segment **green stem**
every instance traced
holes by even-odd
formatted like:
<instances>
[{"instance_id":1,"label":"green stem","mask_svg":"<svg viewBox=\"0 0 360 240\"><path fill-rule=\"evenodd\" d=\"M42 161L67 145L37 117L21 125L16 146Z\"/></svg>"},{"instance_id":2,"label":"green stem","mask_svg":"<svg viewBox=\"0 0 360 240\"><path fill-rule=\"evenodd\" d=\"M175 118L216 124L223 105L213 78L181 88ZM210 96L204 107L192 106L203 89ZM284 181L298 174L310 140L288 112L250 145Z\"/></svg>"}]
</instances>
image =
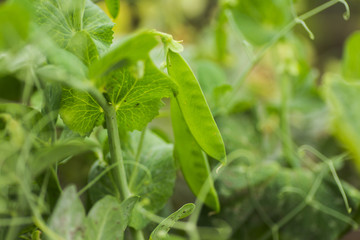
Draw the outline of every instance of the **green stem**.
<instances>
[{"instance_id":1,"label":"green stem","mask_svg":"<svg viewBox=\"0 0 360 240\"><path fill-rule=\"evenodd\" d=\"M112 170L112 174L114 178L116 186L121 195L120 198L124 200L131 196L131 194L128 186L122 153L121 146L117 122L116 112L114 107L111 102L108 102L105 98L100 92L95 89L90 88L88 90L90 94L97 102L101 106L104 111L107 130L108 136L109 146L111 158L110 159L110 165L117 165Z\"/></svg>"},{"instance_id":2,"label":"green stem","mask_svg":"<svg viewBox=\"0 0 360 240\"><path fill-rule=\"evenodd\" d=\"M130 189L132 189L135 181L138 174L138 166L140 159L141 152L144 140L146 130L146 126L142 131L141 134L140 139L137 150L135 160L135 164L134 169L132 173L130 178L130 182L129 185Z\"/></svg>"},{"instance_id":3,"label":"green stem","mask_svg":"<svg viewBox=\"0 0 360 240\"><path fill-rule=\"evenodd\" d=\"M292 141L289 120L289 109L288 105L290 96L289 81L290 80L286 74L287 73L283 73L284 76L282 77L281 82L281 103L280 124L281 136L283 147L283 153L289 165L293 168L299 167L301 165L300 164L296 157L293 153L294 153L294 149Z\"/></svg>"},{"instance_id":4,"label":"green stem","mask_svg":"<svg viewBox=\"0 0 360 240\"><path fill-rule=\"evenodd\" d=\"M106 110L105 108L105 117L108 135L110 152L111 156L111 164L118 164L112 171L115 182L123 200L131 196L130 191L128 187L125 169L122 154L119 134L118 129L116 116L116 112L114 107L109 104Z\"/></svg>"},{"instance_id":5,"label":"green stem","mask_svg":"<svg viewBox=\"0 0 360 240\"><path fill-rule=\"evenodd\" d=\"M117 122L116 111L114 107L111 102L107 102L105 98L97 90L89 89L89 92L102 108L104 111L108 135L109 146L111 158L110 165L117 165L112 170L112 175L115 181L116 186L121 195L120 199L124 200L130 197L131 193L128 186L124 162L122 154L121 145L118 128ZM143 234L141 230L134 230L133 235L136 240L144 240Z\"/></svg>"},{"instance_id":6,"label":"green stem","mask_svg":"<svg viewBox=\"0 0 360 240\"><path fill-rule=\"evenodd\" d=\"M228 101L225 101L227 104L226 108L229 112L233 108L236 98L235 98L241 88L243 83L245 79L249 74L253 68L263 57L268 50L273 46L282 38L293 28L298 24L315 15L338 3L343 3L345 6L348 14L348 6L344 0L332 0L325 3L311 10L306 13L299 16L299 17L295 18L288 24L276 35L259 51L242 72L240 76L237 80L233 85L233 91L229 94ZM228 9L226 12L227 15L231 15L231 13ZM231 20L231 16L228 16L230 20Z\"/></svg>"},{"instance_id":7,"label":"green stem","mask_svg":"<svg viewBox=\"0 0 360 240\"><path fill-rule=\"evenodd\" d=\"M10 223L7 234L6 235L6 240L10 240L15 239L17 234L19 230L19 226L16 223L17 214L15 213L11 218Z\"/></svg>"}]
</instances>

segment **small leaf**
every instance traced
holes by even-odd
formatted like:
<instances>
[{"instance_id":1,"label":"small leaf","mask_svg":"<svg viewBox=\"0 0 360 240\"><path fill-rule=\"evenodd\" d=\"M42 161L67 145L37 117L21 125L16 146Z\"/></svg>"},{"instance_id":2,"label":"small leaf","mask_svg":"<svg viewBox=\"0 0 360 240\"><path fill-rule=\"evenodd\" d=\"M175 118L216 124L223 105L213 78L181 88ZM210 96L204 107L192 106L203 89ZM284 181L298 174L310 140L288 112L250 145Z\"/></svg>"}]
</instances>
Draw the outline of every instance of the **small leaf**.
<instances>
[{"instance_id":1,"label":"small leaf","mask_svg":"<svg viewBox=\"0 0 360 240\"><path fill-rule=\"evenodd\" d=\"M333 75L326 75L324 81L325 81L324 90L324 95L331 112L333 130L335 135L353 155L357 167L360 171L360 151L359 147L360 141L360 117L358 109L359 109L360 93L360 82L346 82L341 76Z\"/></svg>"},{"instance_id":2,"label":"small leaf","mask_svg":"<svg viewBox=\"0 0 360 240\"><path fill-rule=\"evenodd\" d=\"M120 8L120 0L105 0L106 5L111 15L114 19L116 18L119 12Z\"/></svg>"},{"instance_id":3,"label":"small leaf","mask_svg":"<svg viewBox=\"0 0 360 240\"><path fill-rule=\"evenodd\" d=\"M346 40L343 59L343 76L348 80L360 80L360 55L356 53L360 52L360 32L355 32Z\"/></svg>"},{"instance_id":4,"label":"small leaf","mask_svg":"<svg viewBox=\"0 0 360 240\"><path fill-rule=\"evenodd\" d=\"M189 203L184 205L178 210L169 216L158 225L151 234L150 236L150 240L154 240L167 239L167 234L171 227L180 219L184 218L188 216L192 213L195 208L195 204Z\"/></svg>"},{"instance_id":5,"label":"small leaf","mask_svg":"<svg viewBox=\"0 0 360 240\"><path fill-rule=\"evenodd\" d=\"M48 224L50 229L51 229L62 237L67 240L71 240L80 239L84 234L85 229L83 225L85 218L85 211L83 206L79 198L78 198L75 186L68 186L62 193L51 216L50 216Z\"/></svg>"},{"instance_id":6,"label":"small leaf","mask_svg":"<svg viewBox=\"0 0 360 240\"><path fill-rule=\"evenodd\" d=\"M71 39L70 39L66 48L68 50L78 57L85 65L89 66L94 60L98 59L98 52L95 44L88 33L84 31L80 31L75 33Z\"/></svg>"},{"instance_id":7,"label":"small leaf","mask_svg":"<svg viewBox=\"0 0 360 240\"><path fill-rule=\"evenodd\" d=\"M154 33L150 31L143 31L129 36L121 41L113 47L103 56L97 61L96 61L90 66L89 73L91 79L95 79L96 83L99 84L99 79L110 72L110 71L118 69L120 67L127 66L134 63L139 60L147 59L149 54L150 50L156 46L158 42L156 38Z\"/></svg>"},{"instance_id":8,"label":"small leaf","mask_svg":"<svg viewBox=\"0 0 360 240\"><path fill-rule=\"evenodd\" d=\"M93 235L91 237L92 240L112 239L116 239L120 240L124 239L124 232L129 222L130 215L135 205L138 200L138 197L131 197L127 199L120 204L119 200L117 198L110 196L106 196L99 201L93 206L88 215L88 218L92 220L94 228Z\"/></svg>"}]
</instances>

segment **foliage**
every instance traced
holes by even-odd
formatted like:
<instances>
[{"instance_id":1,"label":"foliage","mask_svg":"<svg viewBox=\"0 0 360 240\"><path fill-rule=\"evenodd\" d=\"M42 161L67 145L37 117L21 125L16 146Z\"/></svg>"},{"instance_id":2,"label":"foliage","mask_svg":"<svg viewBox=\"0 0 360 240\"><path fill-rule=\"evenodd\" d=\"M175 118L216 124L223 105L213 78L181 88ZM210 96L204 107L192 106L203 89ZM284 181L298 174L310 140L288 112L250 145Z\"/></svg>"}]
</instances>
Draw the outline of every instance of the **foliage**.
<instances>
[{"instance_id":1,"label":"foliage","mask_svg":"<svg viewBox=\"0 0 360 240\"><path fill-rule=\"evenodd\" d=\"M90 0L8 0L0 5L0 239L56 240L117 239L275 239L338 239L348 232L359 227L360 191L356 188L360 163L360 132L358 108L360 85L359 59L360 33L355 31L345 42L343 60L320 78L312 58L315 54L314 45L294 28L299 24L313 40L314 35L304 21L339 3L345 6L344 18L349 19L349 7L345 0L331 0L301 15L296 14L306 8L305 1L275 1L245 0L206 2L203 17L212 15L206 12L215 12L212 25L196 19L199 3L183 4L184 12L178 11L180 1L168 8L166 3L160 6L167 21L159 25L150 15L155 4L139 0L127 2L115 0L94 2ZM133 32L119 38L116 24L128 14L132 16ZM141 24L150 28L157 26L185 39L184 46L170 34L154 30L139 30L139 17L145 19ZM187 29L190 23L197 31Z\"/></svg>"}]
</instances>

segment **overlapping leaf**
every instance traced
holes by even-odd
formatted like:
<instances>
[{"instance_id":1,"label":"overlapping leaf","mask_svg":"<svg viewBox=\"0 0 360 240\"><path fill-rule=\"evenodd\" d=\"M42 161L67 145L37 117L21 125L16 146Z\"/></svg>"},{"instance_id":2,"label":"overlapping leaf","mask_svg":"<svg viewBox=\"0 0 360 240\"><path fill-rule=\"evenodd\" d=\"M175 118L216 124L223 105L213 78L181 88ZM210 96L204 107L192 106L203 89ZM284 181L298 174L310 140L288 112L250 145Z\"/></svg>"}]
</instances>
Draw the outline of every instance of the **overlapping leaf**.
<instances>
[{"instance_id":1,"label":"overlapping leaf","mask_svg":"<svg viewBox=\"0 0 360 240\"><path fill-rule=\"evenodd\" d=\"M36 19L38 24L43 27L59 46L63 48L66 48L73 37L77 37L75 33L82 31L88 34L96 46L98 51L102 53L111 45L113 30L112 32L113 23L100 8L89 0L81 0L77 1L67 0L63 1L57 0L39 0L36 4Z\"/></svg>"},{"instance_id":2,"label":"overlapping leaf","mask_svg":"<svg viewBox=\"0 0 360 240\"><path fill-rule=\"evenodd\" d=\"M124 157L126 165L129 186L131 192L135 195L140 196L139 203L135 208L132 214L130 225L137 229L141 229L147 225L149 221L143 213L141 207L151 212L157 212L162 208L171 196L175 181L175 168L172 153L172 145L166 143L154 134L149 131L146 132L140 157L139 162L135 162L136 151L140 138L140 133L136 131L131 133L129 139L130 147L124 150ZM115 189L111 184L111 180L108 175L104 175L101 179L90 188L90 195L93 202L107 194L115 194ZM91 171L89 178L90 181L94 179L102 172L107 169L96 162Z\"/></svg>"},{"instance_id":3,"label":"overlapping leaf","mask_svg":"<svg viewBox=\"0 0 360 240\"><path fill-rule=\"evenodd\" d=\"M103 78L103 83L111 102L116 108L118 124L128 130L141 129L158 114L158 110L163 104L161 100L162 98L171 96L175 87L174 83L164 74L157 69L150 59L145 62L143 76L138 76L129 68L123 68L113 72ZM78 90L69 89L65 89L63 93L60 112L62 118L69 128L83 135L90 133L94 126L101 123L103 119L103 113L100 106L96 102L89 94Z\"/></svg>"},{"instance_id":4,"label":"overlapping leaf","mask_svg":"<svg viewBox=\"0 0 360 240\"><path fill-rule=\"evenodd\" d=\"M49 227L57 234L67 240L83 240L118 239L120 240L124 239L124 232L128 224L131 211L137 201L137 197L131 197L120 203L118 199L110 196L106 196L95 204L90 211L87 217L86 217L84 208L77 194L75 186L70 186L65 189L58 201L54 211L49 220Z\"/></svg>"}]
</instances>

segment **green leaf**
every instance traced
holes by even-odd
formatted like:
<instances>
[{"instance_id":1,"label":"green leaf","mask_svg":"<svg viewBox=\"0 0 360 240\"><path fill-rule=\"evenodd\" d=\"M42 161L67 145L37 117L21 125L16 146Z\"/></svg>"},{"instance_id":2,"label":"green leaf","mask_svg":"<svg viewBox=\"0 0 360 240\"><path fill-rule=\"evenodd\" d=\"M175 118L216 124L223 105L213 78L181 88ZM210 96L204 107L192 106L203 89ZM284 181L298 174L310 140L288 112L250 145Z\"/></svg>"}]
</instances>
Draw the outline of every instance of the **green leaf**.
<instances>
[{"instance_id":1,"label":"green leaf","mask_svg":"<svg viewBox=\"0 0 360 240\"><path fill-rule=\"evenodd\" d=\"M111 71L134 63L139 60L147 59L149 54L150 50L154 48L158 43L156 36L153 31L142 31L135 34L129 36L118 43L113 47L103 56L99 60L94 62L90 67L90 78L96 81L97 85L101 84L100 79Z\"/></svg>"},{"instance_id":2,"label":"green leaf","mask_svg":"<svg viewBox=\"0 0 360 240\"><path fill-rule=\"evenodd\" d=\"M113 32L112 29L114 24L111 21L100 8L89 0L81 0L77 1L67 0L43 0L36 3L36 21L43 29L46 32L50 35L57 44L63 48L67 47L73 36L77 32L82 31L87 33L96 46L101 55L111 45Z\"/></svg>"},{"instance_id":3,"label":"green leaf","mask_svg":"<svg viewBox=\"0 0 360 240\"><path fill-rule=\"evenodd\" d=\"M169 74L179 86L179 92L176 96L179 105L184 118L193 136L201 148L210 156L224 163L226 162L226 154L224 144L220 133L197 80L186 61L182 58L180 54L173 52L169 49L167 56L167 66Z\"/></svg>"},{"instance_id":4,"label":"green leaf","mask_svg":"<svg viewBox=\"0 0 360 240\"><path fill-rule=\"evenodd\" d=\"M231 182L234 186L233 193L222 199L228 206L232 206L222 213L225 220L231 224L233 229L238 229L233 233L232 238L248 240L253 239L271 239L272 236L277 236L281 239L285 240L316 239L339 239L340 234L351 225L355 227L356 223L352 219L355 213L348 214L341 195L335 182L328 174L329 170L327 164L319 164L314 172L303 169L293 169L281 168L273 175L269 178L268 164L262 164L263 169L259 171L262 165L255 167L251 172L246 168L242 170L238 166L238 172L231 170L232 173L224 173L223 179L229 180L224 182L224 186ZM345 191L350 201L350 206L354 209L358 209L360 198L360 193L354 188L344 183L343 184ZM247 184L243 191L238 190L236 181L242 182L245 174ZM299 226L304 226L304 224L310 224L311 228L299 229ZM266 174L268 177L264 178L258 175ZM226 176L232 176L234 179L227 179ZM258 181L259 177L263 179L261 182ZM231 168L235 166L229 166Z\"/></svg>"},{"instance_id":5,"label":"green leaf","mask_svg":"<svg viewBox=\"0 0 360 240\"><path fill-rule=\"evenodd\" d=\"M72 89L64 88L62 94L60 113L60 115L66 125L72 130L82 135L89 135L95 126L100 125L104 120L103 110L93 98L87 93L83 91Z\"/></svg>"},{"instance_id":6,"label":"green leaf","mask_svg":"<svg viewBox=\"0 0 360 240\"><path fill-rule=\"evenodd\" d=\"M360 83L356 82L347 82L339 76L335 75L326 75L324 80L325 82L324 89L324 95L327 103L330 108L330 112L332 117L332 123L333 131L335 135L353 155L356 165L360 171L360 151L359 147L360 141L360 115L358 109L359 109L360 93Z\"/></svg>"},{"instance_id":7,"label":"green leaf","mask_svg":"<svg viewBox=\"0 0 360 240\"><path fill-rule=\"evenodd\" d=\"M107 76L104 82L112 103L115 107L117 115L118 124L124 128L131 131L135 129L137 130L141 130L157 115L160 108L164 105L161 99L167 97L171 97L176 86L169 78L169 77L157 69L149 58L145 63L143 76L137 76L129 69L122 69L114 72Z\"/></svg>"},{"instance_id":8,"label":"green leaf","mask_svg":"<svg viewBox=\"0 0 360 240\"><path fill-rule=\"evenodd\" d=\"M100 176L103 172L107 170L107 166L108 167L104 161L96 160L89 171L88 182L89 183L96 180L97 179L93 186L90 187L88 192L89 194L90 199L92 203L96 203L98 201L103 197L107 195L111 195L115 196L117 192L116 188L113 181L111 177L110 170L101 177Z\"/></svg>"},{"instance_id":9,"label":"green leaf","mask_svg":"<svg viewBox=\"0 0 360 240\"><path fill-rule=\"evenodd\" d=\"M44 115L48 115L51 119L51 124L55 129L55 124L58 117L58 111L59 113L61 99L62 91L61 85L58 83L44 83L45 87L43 91L44 99L44 105L42 111Z\"/></svg>"},{"instance_id":10,"label":"green leaf","mask_svg":"<svg viewBox=\"0 0 360 240\"><path fill-rule=\"evenodd\" d=\"M80 240L84 234L85 229L83 227L83 223L85 219L85 211L81 202L77 195L75 186L68 186L63 192L57 203L57 204L52 214L49 219L48 224L49 228L62 237L67 240Z\"/></svg>"},{"instance_id":11,"label":"green leaf","mask_svg":"<svg viewBox=\"0 0 360 240\"><path fill-rule=\"evenodd\" d=\"M206 99L213 114L216 114L220 109L218 108L227 104L223 103L225 94L233 88L228 84L225 72L220 68L220 66L210 61L199 61L197 64L197 71L196 71L199 83Z\"/></svg>"},{"instance_id":12,"label":"green leaf","mask_svg":"<svg viewBox=\"0 0 360 240\"><path fill-rule=\"evenodd\" d=\"M88 215L88 218L92 220L94 229L93 234L91 237L92 240L112 239L116 239L120 240L124 239L124 232L129 222L130 215L133 208L138 200L138 197L132 197L127 199L120 204L119 200L117 198L110 196L106 196L99 201L93 206Z\"/></svg>"},{"instance_id":13,"label":"green leaf","mask_svg":"<svg viewBox=\"0 0 360 240\"><path fill-rule=\"evenodd\" d=\"M182 172L186 181L193 193L207 205L216 211L220 211L220 206L217 194L213 184L213 181L211 176L210 167L206 156L191 134L191 133L186 124L175 99L171 100L171 117L175 140L174 155L180 166ZM201 194L202 188L206 189L206 192Z\"/></svg>"},{"instance_id":14,"label":"green leaf","mask_svg":"<svg viewBox=\"0 0 360 240\"><path fill-rule=\"evenodd\" d=\"M68 43L66 49L73 53L80 59L81 59L84 64L88 66L95 60L98 59L98 52L95 44L88 33L85 31L80 31L75 33Z\"/></svg>"},{"instance_id":15,"label":"green leaf","mask_svg":"<svg viewBox=\"0 0 360 240\"><path fill-rule=\"evenodd\" d=\"M77 88L83 88L85 84L89 85L87 76L88 74L88 70L84 63L76 56L70 52L66 50L62 49L53 42L48 36L41 32L38 32L38 38L36 38L35 46L40 49L44 56L46 56L48 62L47 64L36 69L36 73L45 81L55 81L64 83L68 86L71 86Z\"/></svg>"},{"instance_id":16,"label":"green leaf","mask_svg":"<svg viewBox=\"0 0 360 240\"><path fill-rule=\"evenodd\" d=\"M346 40L343 59L343 75L347 80L360 79L360 67L359 69L360 61L360 55L356 53L360 52L360 32L355 32Z\"/></svg>"},{"instance_id":17,"label":"green leaf","mask_svg":"<svg viewBox=\"0 0 360 240\"><path fill-rule=\"evenodd\" d=\"M290 22L293 17L291 11L291 2L287 0L275 0L271 1L255 0L237 0L226 5L227 7L231 11L235 24L249 42L259 45L265 44L281 30L286 24Z\"/></svg>"},{"instance_id":18,"label":"green leaf","mask_svg":"<svg viewBox=\"0 0 360 240\"><path fill-rule=\"evenodd\" d=\"M158 115L159 108L164 105L161 99L172 96L176 86L169 77L156 68L156 67L149 58L144 64L143 75L136 74L131 68L124 68L114 71L102 79L102 88L106 89L106 93L112 105L114 105L116 111L118 124L123 128L131 131L135 129L140 130L144 128L154 117ZM88 135L94 127L102 123L104 118L103 110L89 94L83 91L71 89L64 89L63 91L60 112L61 117L70 129L84 135Z\"/></svg>"},{"instance_id":19,"label":"green leaf","mask_svg":"<svg viewBox=\"0 0 360 240\"><path fill-rule=\"evenodd\" d=\"M154 213L162 209L172 194L176 176L175 174L176 170L172 155L172 145L165 142L159 137L150 131L146 131L141 153L139 158L139 162L135 161L138 146L141 136L140 132L135 131L130 133L128 143L129 147L123 149L125 164L128 180L129 187L132 194L140 197L139 202L135 207L131 217L130 225L136 229L142 229L150 222L143 213L143 209ZM111 174L104 174L89 190L92 203L106 195L116 195L116 189L112 182ZM96 161L91 170L89 176L89 182L98 177L108 166L104 165Z\"/></svg>"},{"instance_id":20,"label":"green leaf","mask_svg":"<svg viewBox=\"0 0 360 240\"><path fill-rule=\"evenodd\" d=\"M137 229L141 229L147 225L149 221L140 210L140 207L146 210L154 213L162 209L172 195L176 176L176 171L172 154L173 149L172 145L165 142L160 138L151 132L147 130L144 140L140 156L139 163L129 161L126 165L127 173L130 191L134 194L141 197L139 203L135 208L132 215L130 225L131 226ZM141 136L140 132L134 132L130 134L130 140L133 150L127 149L124 153L124 159L135 159L136 150Z\"/></svg>"},{"instance_id":21,"label":"green leaf","mask_svg":"<svg viewBox=\"0 0 360 240\"><path fill-rule=\"evenodd\" d=\"M80 154L91 150L94 148L94 144L82 141L71 141L63 143L59 143L49 147L43 149L34 155L34 158L31 163L30 170L35 177L37 175L52 165L71 156Z\"/></svg>"},{"instance_id":22,"label":"green leaf","mask_svg":"<svg viewBox=\"0 0 360 240\"><path fill-rule=\"evenodd\" d=\"M120 8L120 0L105 0L106 5L111 15L114 19L116 18L119 12Z\"/></svg>"},{"instance_id":23,"label":"green leaf","mask_svg":"<svg viewBox=\"0 0 360 240\"><path fill-rule=\"evenodd\" d=\"M13 47L20 43L28 38L29 32L30 15L28 11L22 6L18 4L2 4L0 7L0 49Z\"/></svg>"},{"instance_id":24,"label":"green leaf","mask_svg":"<svg viewBox=\"0 0 360 240\"><path fill-rule=\"evenodd\" d=\"M228 35L226 26L227 22L227 18L224 10L220 11L217 17L217 20L215 28L215 40L216 54L217 58L221 61L224 61L227 54L227 49L228 45L227 43L228 39Z\"/></svg>"},{"instance_id":25,"label":"green leaf","mask_svg":"<svg viewBox=\"0 0 360 240\"><path fill-rule=\"evenodd\" d=\"M0 113L2 113L10 116L21 124L23 129L27 132L27 134L33 133L39 139L46 142L50 139L50 129L47 123L49 120L43 116L40 112L30 107L21 104L11 103L0 103ZM16 129L11 129L14 130Z\"/></svg>"},{"instance_id":26,"label":"green leaf","mask_svg":"<svg viewBox=\"0 0 360 240\"><path fill-rule=\"evenodd\" d=\"M154 230L151 234L150 236L150 240L168 239L168 234L167 234L171 227L179 220L188 216L192 213L195 208L195 204L189 203L184 205L179 209L175 212L162 221Z\"/></svg>"}]
</instances>

